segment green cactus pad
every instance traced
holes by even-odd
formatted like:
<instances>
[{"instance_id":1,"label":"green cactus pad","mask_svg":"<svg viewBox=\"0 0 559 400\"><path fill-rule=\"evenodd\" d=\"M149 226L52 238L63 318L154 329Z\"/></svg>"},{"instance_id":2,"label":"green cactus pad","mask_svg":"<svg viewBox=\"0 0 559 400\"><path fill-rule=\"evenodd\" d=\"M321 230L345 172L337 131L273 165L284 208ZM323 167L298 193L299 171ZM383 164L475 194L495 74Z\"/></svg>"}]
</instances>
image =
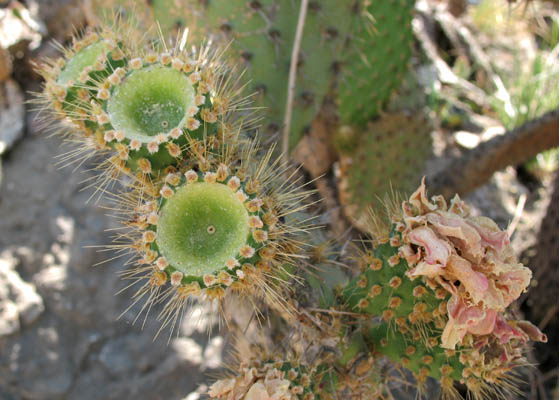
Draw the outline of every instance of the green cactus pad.
<instances>
[{"instance_id":1,"label":"green cactus pad","mask_svg":"<svg viewBox=\"0 0 559 400\"><path fill-rule=\"evenodd\" d=\"M208 183L200 182L180 187L161 209L161 215L157 228L157 244L161 252L173 266L182 272L189 275L200 275L213 273L223 268L227 260L235 257L249 236L248 213L244 205L227 186L217 183Z\"/></svg>"},{"instance_id":2,"label":"green cactus pad","mask_svg":"<svg viewBox=\"0 0 559 400\"><path fill-rule=\"evenodd\" d=\"M402 112L388 113L381 119L371 124L359 135L354 147L355 151L349 154L342 154L340 162L340 170L341 174L339 182L340 201L344 207L344 212L353 221L358 221L363 213L367 206L377 206L387 193L394 191L398 193L405 193L413 191L424 173L426 161L432 156L431 125L427 117L421 110L412 113ZM356 126L355 131L361 131Z\"/></svg>"},{"instance_id":3,"label":"green cactus pad","mask_svg":"<svg viewBox=\"0 0 559 400\"><path fill-rule=\"evenodd\" d=\"M408 330L414 330L414 325L425 323L423 317L413 311L420 303L421 313L436 313L442 301L448 297L446 292L444 298L437 298L434 292L425 289L421 280L411 280L405 275L409 268L405 259L399 257L398 251L401 240L400 232L393 231L386 243L378 245L372 254L363 257L363 273L353 280L344 290L344 296L352 310L386 318L390 321L400 318L404 318ZM390 302L398 299L395 304ZM389 314L383 315L387 310Z\"/></svg>"},{"instance_id":4,"label":"green cactus pad","mask_svg":"<svg viewBox=\"0 0 559 400\"><path fill-rule=\"evenodd\" d=\"M378 115L394 90L400 86L404 78L412 52L413 34L411 25L414 9L415 0L387 0L383 1L370 1L360 13L369 16L355 22L361 25L356 31L345 59L344 68L344 74L338 86L340 116L345 123L363 126L371 119Z\"/></svg>"},{"instance_id":5,"label":"green cactus pad","mask_svg":"<svg viewBox=\"0 0 559 400\"><path fill-rule=\"evenodd\" d=\"M432 290L420 279L410 280L406 274L409 268L405 259L399 257L398 251L401 240L401 235L395 228L386 239L369 254L363 256L362 261L364 271L345 288L343 296L351 310L380 317L384 320L365 334L366 340L372 343L375 351L386 356L414 372L420 382L430 376L438 380L444 377L460 381L464 367L454 351L447 351L440 346L440 340L444 319L441 315L441 309L446 309L445 303L450 295L444 291L438 293Z\"/></svg>"},{"instance_id":6,"label":"green cactus pad","mask_svg":"<svg viewBox=\"0 0 559 400\"><path fill-rule=\"evenodd\" d=\"M194 105L195 91L187 76L173 68L161 66L153 66L136 71L132 71L114 91L106 106L113 128L122 131L128 139L137 139L143 143L147 143L153 140L152 136L161 133L167 133L175 128L184 128L186 121L186 112L189 107Z\"/></svg>"},{"instance_id":7,"label":"green cactus pad","mask_svg":"<svg viewBox=\"0 0 559 400\"><path fill-rule=\"evenodd\" d=\"M368 332L367 339L371 340L374 346L375 351L388 357L394 362L401 364L403 359L406 368L414 372L416 376L425 375L439 380L444 376L450 377L452 380L459 381L462 379L462 372L465 366L460 362L458 354L453 352L448 353L442 348L437 346L429 347L420 341L415 341L410 337L390 328L389 324L384 323L373 328Z\"/></svg>"}]
</instances>

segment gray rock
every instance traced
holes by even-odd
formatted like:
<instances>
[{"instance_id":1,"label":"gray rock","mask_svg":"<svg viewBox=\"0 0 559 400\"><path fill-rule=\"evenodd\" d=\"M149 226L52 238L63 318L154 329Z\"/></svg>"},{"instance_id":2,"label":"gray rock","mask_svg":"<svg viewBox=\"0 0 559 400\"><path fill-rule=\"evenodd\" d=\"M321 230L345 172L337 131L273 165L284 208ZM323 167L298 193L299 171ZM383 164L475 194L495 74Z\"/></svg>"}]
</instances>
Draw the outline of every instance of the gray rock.
<instances>
[{"instance_id":1,"label":"gray rock","mask_svg":"<svg viewBox=\"0 0 559 400\"><path fill-rule=\"evenodd\" d=\"M14 333L20 329L20 320L22 325L30 325L43 313L44 309L43 301L32 284L23 281L15 269L17 261L4 252L0 257L0 316L0 336Z\"/></svg>"},{"instance_id":2,"label":"gray rock","mask_svg":"<svg viewBox=\"0 0 559 400\"><path fill-rule=\"evenodd\" d=\"M24 130L24 113L25 113L23 93L15 81L10 79L0 84L0 155L8 150L23 136Z\"/></svg>"},{"instance_id":3,"label":"gray rock","mask_svg":"<svg viewBox=\"0 0 559 400\"><path fill-rule=\"evenodd\" d=\"M16 332L20 329L18 308L16 304L6 299L0 301L0 336L10 335Z\"/></svg>"}]
</instances>

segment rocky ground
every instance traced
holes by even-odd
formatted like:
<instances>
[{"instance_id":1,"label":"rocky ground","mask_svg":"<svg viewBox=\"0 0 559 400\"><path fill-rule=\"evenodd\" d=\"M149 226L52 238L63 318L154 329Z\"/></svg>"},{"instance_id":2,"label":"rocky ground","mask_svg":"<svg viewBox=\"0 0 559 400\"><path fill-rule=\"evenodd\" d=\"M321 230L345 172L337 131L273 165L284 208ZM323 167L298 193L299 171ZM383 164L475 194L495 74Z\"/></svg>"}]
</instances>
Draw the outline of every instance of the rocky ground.
<instances>
[{"instance_id":1,"label":"rocky ground","mask_svg":"<svg viewBox=\"0 0 559 400\"><path fill-rule=\"evenodd\" d=\"M180 336L170 338L165 333L153 340L160 324L150 318L142 329L141 322L131 324L138 310L132 310L117 319L130 303L131 292L115 295L125 284L115 274L122 269L123 260L119 259L95 266L110 257L92 246L110 243L110 222L98 205L87 201L92 192L83 190L87 165L73 172L71 168L59 169L54 164L56 155L62 152L59 138L49 138L37 129L33 113L28 113L26 135L4 158L4 176L0 193L0 348L0 398L5 400L28 399L181 399L206 380L207 373L215 372L221 361L222 337L213 335L210 341L206 331L213 323L200 310L183 322Z\"/></svg>"}]
</instances>

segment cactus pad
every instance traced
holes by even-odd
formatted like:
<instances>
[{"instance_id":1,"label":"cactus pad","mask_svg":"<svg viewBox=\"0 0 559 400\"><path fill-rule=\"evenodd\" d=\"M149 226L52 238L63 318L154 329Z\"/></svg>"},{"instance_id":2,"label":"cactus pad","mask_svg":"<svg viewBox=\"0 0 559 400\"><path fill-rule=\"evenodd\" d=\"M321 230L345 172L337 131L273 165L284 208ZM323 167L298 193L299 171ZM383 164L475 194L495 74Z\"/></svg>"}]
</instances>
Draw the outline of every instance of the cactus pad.
<instances>
[{"instance_id":1,"label":"cactus pad","mask_svg":"<svg viewBox=\"0 0 559 400\"><path fill-rule=\"evenodd\" d=\"M343 137L344 149L351 148L352 153L341 153L340 166L340 177L338 181L340 197L344 212L357 227L363 229L365 216L364 211L367 206L377 206L386 194L392 191L401 192L411 192L424 172L425 163L432 154L431 129L427 117L421 112L411 114L404 112L387 113L379 120L369 124L365 132L354 135L356 143L350 146L347 139ZM346 137L348 129L359 132L359 128L342 128Z\"/></svg>"},{"instance_id":2,"label":"cactus pad","mask_svg":"<svg viewBox=\"0 0 559 400\"><path fill-rule=\"evenodd\" d=\"M342 121L347 124L363 126L370 120L378 115L394 90L400 87L405 75L412 52L413 36L411 25L414 9L415 0L389 0L385 1L368 1L360 11L364 18L356 21L359 25L355 30L346 55L343 69L344 73L342 78L338 84L339 102L339 110Z\"/></svg>"},{"instance_id":3,"label":"cactus pad","mask_svg":"<svg viewBox=\"0 0 559 400\"><path fill-rule=\"evenodd\" d=\"M361 257L362 273L344 290L344 296L353 310L382 318L383 322L374 326L368 334L376 352L387 356L411 370L421 385L430 376L441 380L443 390L452 394L454 381L464 382L475 396L490 390L493 384L505 384L510 377L506 374L513 368L523 364L522 349L528 340L546 341L545 335L527 321L515 321L508 316L506 309L528 285L531 274L529 269L518 263L512 254L507 234L487 218L470 216L467 206L456 196L449 206L440 195L428 201L423 183L402 206L402 213L392 213L392 230L384 235L377 235L377 248Z\"/></svg>"}]
</instances>

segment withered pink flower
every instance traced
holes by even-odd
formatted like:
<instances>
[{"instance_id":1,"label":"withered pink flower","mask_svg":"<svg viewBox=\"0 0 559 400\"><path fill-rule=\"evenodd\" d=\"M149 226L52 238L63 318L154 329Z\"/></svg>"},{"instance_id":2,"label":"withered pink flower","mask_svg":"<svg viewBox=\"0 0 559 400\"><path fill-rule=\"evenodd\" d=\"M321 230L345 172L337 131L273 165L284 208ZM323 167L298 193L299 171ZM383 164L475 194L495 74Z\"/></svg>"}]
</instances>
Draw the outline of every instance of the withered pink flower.
<instances>
[{"instance_id":1,"label":"withered pink flower","mask_svg":"<svg viewBox=\"0 0 559 400\"><path fill-rule=\"evenodd\" d=\"M213 398L218 397L222 397L232 391L235 385L235 379L229 378L231 379L222 379L217 381L211 385L208 391L208 395Z\"/></svg>"},{"instance_id":2,"label":"withered pink flower","mask_svg":"<svg viewBox=\"0 0 559 400\"><path fill-rule=\"evenodd\" d=\"M449 261L446 266L446 272L449 281L453 281L458 280L464 286L465 290L469 293L475 303L483 302L489 287L489 283L487 277L482 273L473 270L471 263L458 255L453 254L449 257Z\"/></svg>"},{"instance_id":3,"label":"withered pink flower","mask_svg":"<svg viewBox=\"0 0 559 400\"><path fill-rule=\"evenodd\" d=\"M427 215L428 222L433 225L437 233L444 237L448 237L453 244L460 250L463 256L470 260L479 262L484 257L484 249L482 245L482 240L476 229L469 225L465 219L460 216L450 213L442 211L435 213L431 213Z\"/></svg>"},{"instance_id":4,"label":"withered pink flower","mask_svg":"<svg viewBox=\"0 0 559 400\"><path fill-rule=\"evenodd\" d=\"M408 240L413 244L422 246L425 250L425 260L427 264L441 266L445 266L452 251L451 246L445 241L440 239L433 231L433 230L427 227L418 227L410 232L407 236Z\"/></svg>"},{"instance_id":5,"label":"withered pink flower","mask_svg":"<svg viewBox=\"0 0 559 400\"><path fill-rule=\"evenodd\" d=\"M499 343L502 344L508 343L511 339L516 339L524 343L530 340L542 342L547 342L547 336L541 332L538 328L528 321L516 321L512 320L508 321L502 316L500 314L497 318L494 331L491 333L499 339Z\"/></svg>"},{"instance_id":6,"label":"withered pink flower","mask_svg":"<svg viewBox=\"0 0 559 400\"><path fill-rule=\"evenodd\" d=\"M541 332L539 328L532 324L531 322L523 320L515 321L515 325L519 328L533 341L543 342L547 342L547 336Z\"/></svg>"},{"instance_id":7,"label":"withered pink flower","mask_svg":"<svg viewBox=\"0 0 559 400\"><path fill-rule=\"evenodd\" d=\"M485 310L477 306L468 306L461 297L454 295L449 301L447 306L449 319L444 329L441 339L442 347L450 349L454 349L457 344L459 344L467 333L471 333L477 335L483 335L491 333L494 329L497 313L493 310Z\"/></svg>"},{"instance_id":8,"label":"withered pink flower","mask_svg":"<svg viewBox=\"0 0 559 400\"><path fill-rule=\"evenodd\" d=\"M421 185L402 206L405 226L402 232L403 243L398 253L405 258L410 268L406 275L412 279L422 276L435 282L452 295L448 305L448 321L443 333L443 347L452 348L459 344L467 333L478 335L488 335L495 329L499 336L505 338L511 335L511 325L497 325L496 321L497 315L505 310L527 287L531 278L531 271L516 260L506 231L501 231L493 221L485 217L471 217L467 206L456 195L448 207L443 198L435 197L429 200L426 195L424 179ZM537 332L531 332L535 337L539 337Z\"/></svg>"},{"instance_id":9,"label":"withered pink flower","mask_svg":"<svg viewBox=\"0 0 559 400\"><path fill-rule=\"evenodd\" d=\"M506 231L501 231L495 223L495 222L488 218L481 216L477 217L469 217L467 221L473 228L477 230L483 241L484 245L487 245L491 246L497 250L501 250L511 242Z\"/></svg>"}]
</instances>

